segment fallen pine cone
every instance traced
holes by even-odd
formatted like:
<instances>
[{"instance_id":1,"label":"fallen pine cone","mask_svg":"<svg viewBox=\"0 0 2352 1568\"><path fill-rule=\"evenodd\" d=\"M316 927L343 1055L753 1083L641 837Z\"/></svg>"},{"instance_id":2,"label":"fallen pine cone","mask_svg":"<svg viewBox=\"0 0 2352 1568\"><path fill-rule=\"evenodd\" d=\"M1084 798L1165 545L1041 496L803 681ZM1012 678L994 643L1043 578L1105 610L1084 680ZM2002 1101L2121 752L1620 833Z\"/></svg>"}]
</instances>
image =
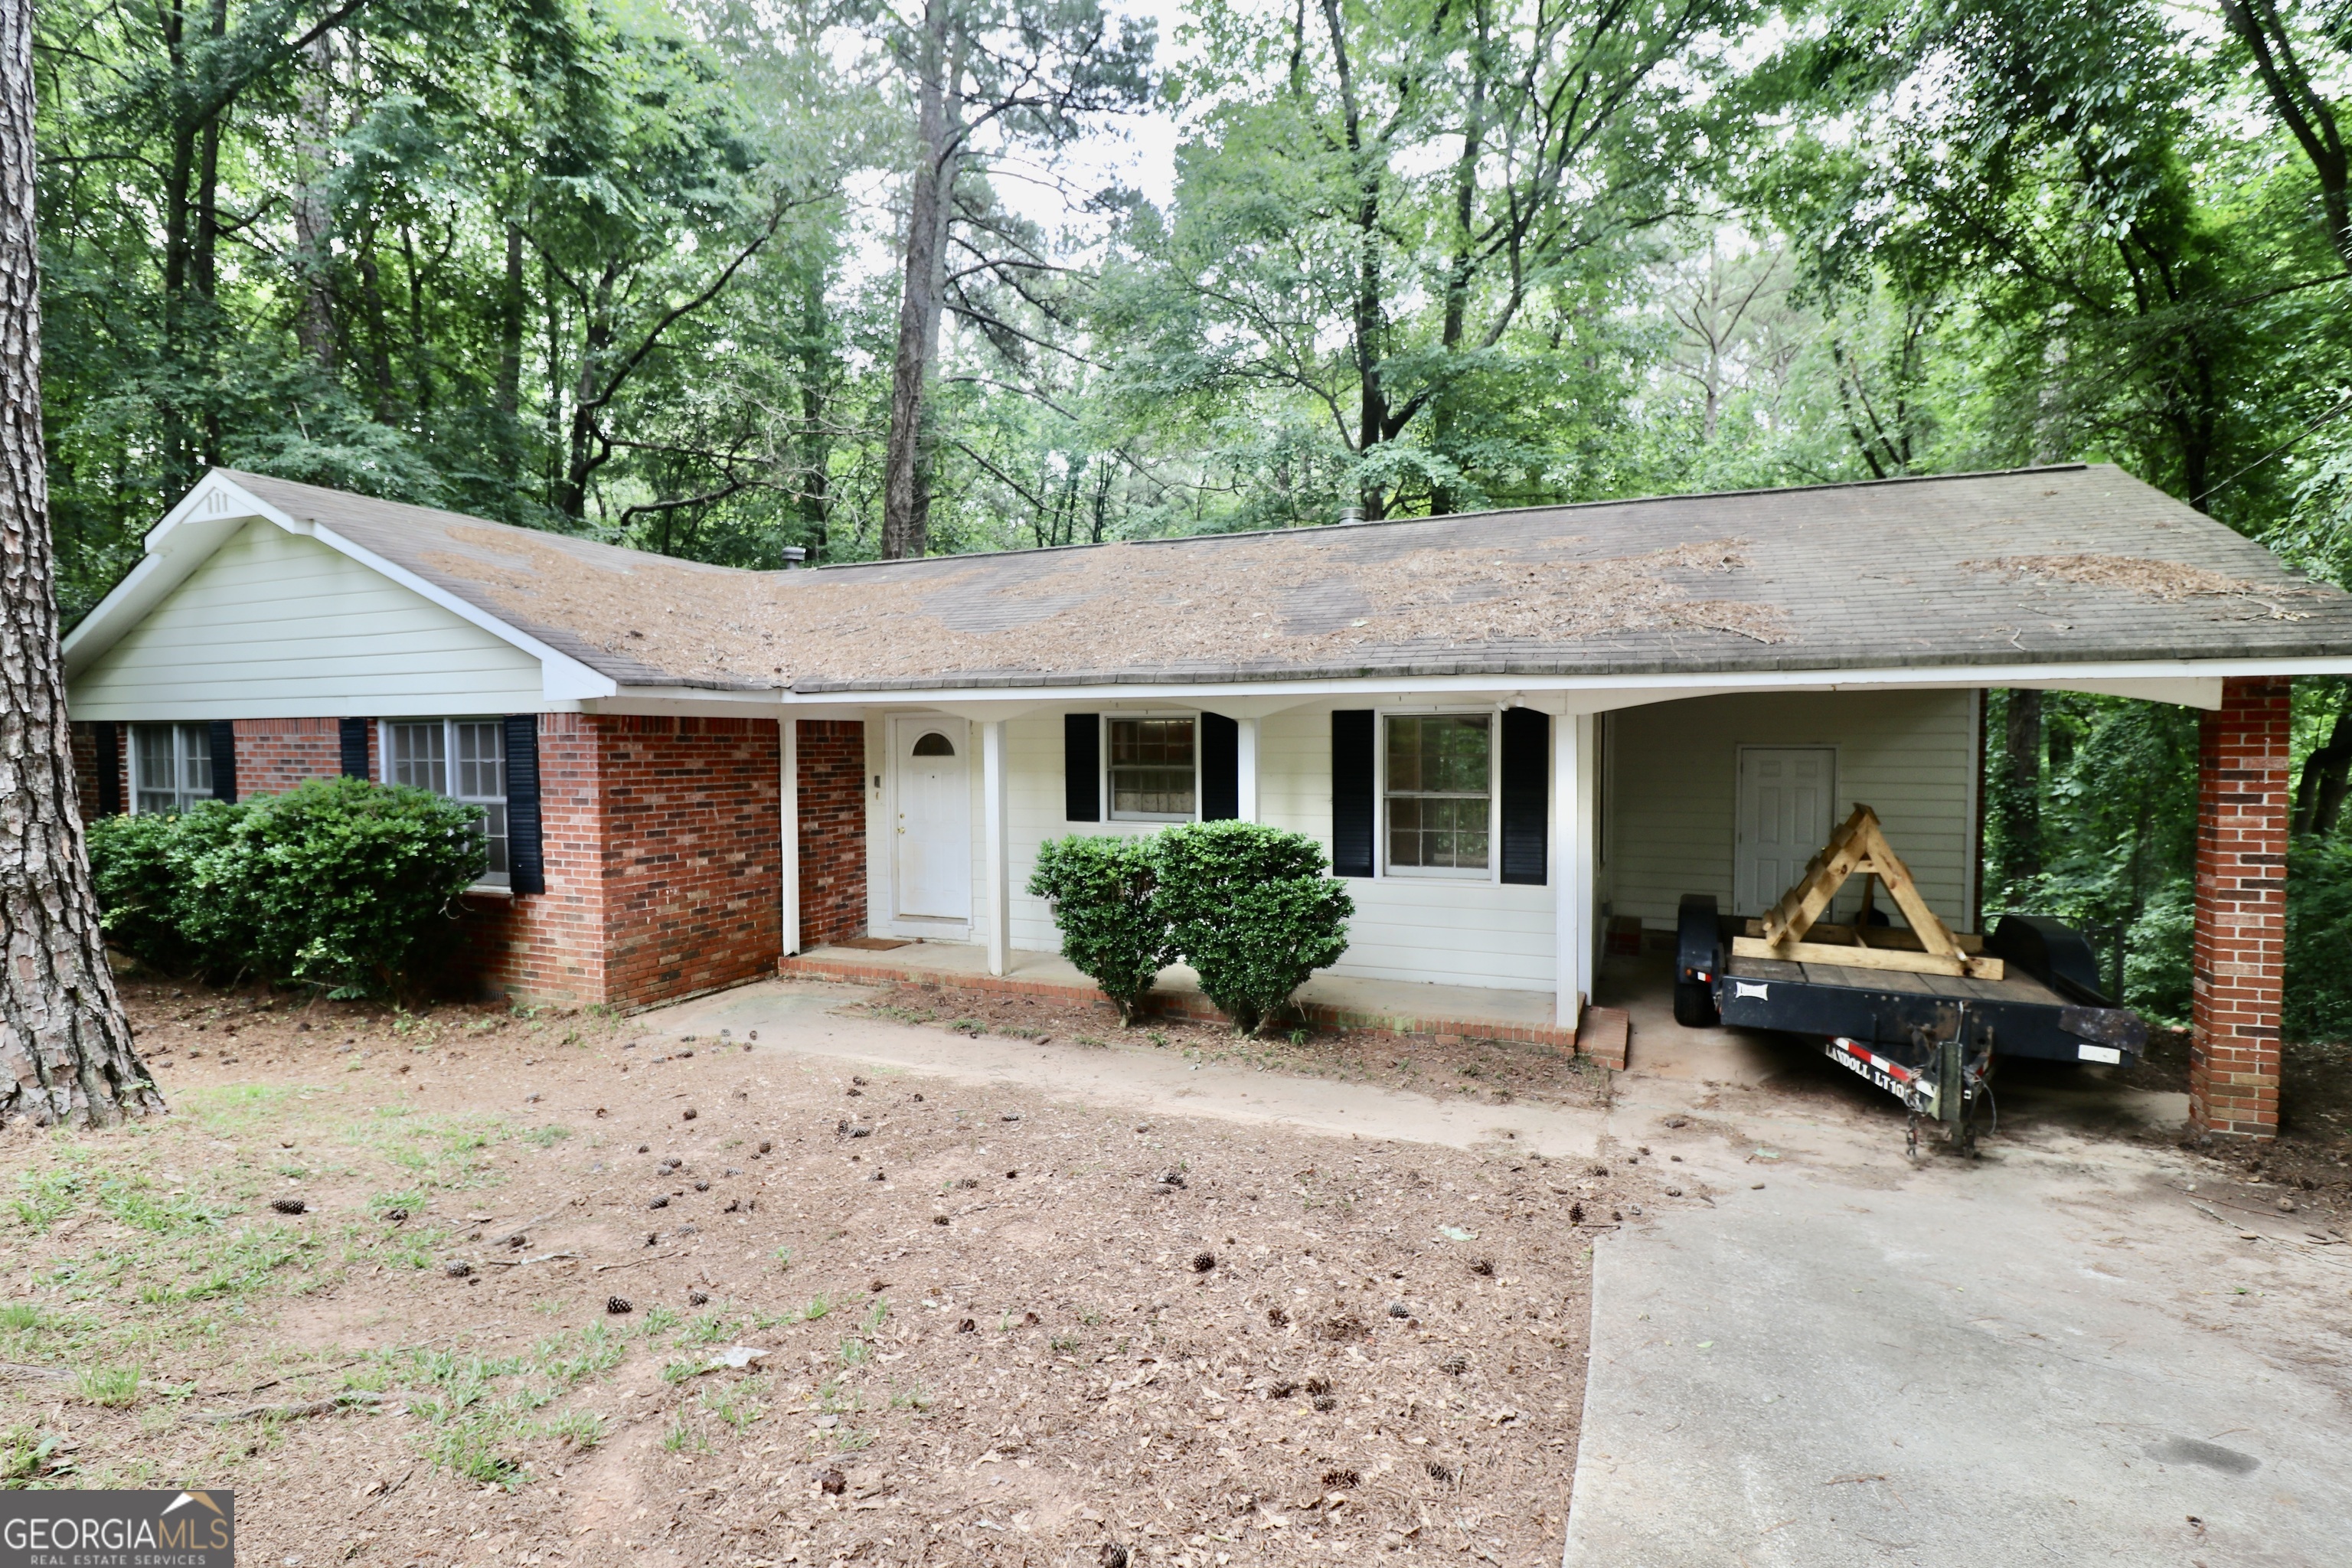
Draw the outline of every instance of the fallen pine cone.
<instances>
[{"instance_id":1,"label":"fallen pine cone","mask_svg":"<svg viewBox=\"0 0 2352 1568\"><path fill-rule=\"evenodd\" d=\"M616 1295L608 1298L605 1308L608 1314L616 1315L627 1314L633 1311L633 1305L628 1300Z\"/></svg>"},{"instance_id":2,"label":"fallen pine cone","mask_svg":"<svg viewBox=\"0 0 2352 1568\"><path fill-rule=\"evenodd\" d=\"M304 1214L308 1208L304 1199L297 1197L281 1197L272 1201L271 1207L278 1213L292 1215Z\"/></svg>"}]
</instances>

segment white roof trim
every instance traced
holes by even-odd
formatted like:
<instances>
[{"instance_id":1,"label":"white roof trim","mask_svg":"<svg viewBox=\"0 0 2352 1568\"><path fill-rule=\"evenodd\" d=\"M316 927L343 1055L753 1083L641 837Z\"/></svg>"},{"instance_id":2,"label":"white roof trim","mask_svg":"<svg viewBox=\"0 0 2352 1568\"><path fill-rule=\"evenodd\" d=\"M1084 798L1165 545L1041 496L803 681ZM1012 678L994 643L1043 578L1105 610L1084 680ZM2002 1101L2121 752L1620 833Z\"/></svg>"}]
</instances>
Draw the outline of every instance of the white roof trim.
<instances>
[{"instance_id":1,"label":"white roof trim","mask_svg":"<svg viewBox=\"0 0 2352 1568\"><path fill-rule=\"evenodd\" d=\"M1130 703L1181 700L1223 711L1264 703L1271 709L1320 700L1359 700L1387 692L1414 698L1547 696L1546 708L1582 713L1706 692L1873 689L1937 689L2016 687L2088 691L2218 709L2224 679L2352 674L2352 658L2333 657L1905 667L1638 674L1543 675L1487 674L1433 677L1375 674L1347 679L1063 684L1048 679L1015 686L838 689L803 693L779 691L771 699L788 710L871 708L1016 709L1056 702Z\"/></svg>"},{"instance_id":2,"label":"white roof trim","mask_svg":"<svg viewBox=\"0 0 2352 1568\"><path fill-rule=\"evenodd\" d=\"M143 537L144 557L67 636L62 647L68 679L79 674L123 637L248 522L264 520L288 532L314 539L541 661L544 696L549 701L566 702L614 695L617 682L492 615L341 537L330 527L296 519L216 471L208 474Z\"/></svg>"}]
</instances>

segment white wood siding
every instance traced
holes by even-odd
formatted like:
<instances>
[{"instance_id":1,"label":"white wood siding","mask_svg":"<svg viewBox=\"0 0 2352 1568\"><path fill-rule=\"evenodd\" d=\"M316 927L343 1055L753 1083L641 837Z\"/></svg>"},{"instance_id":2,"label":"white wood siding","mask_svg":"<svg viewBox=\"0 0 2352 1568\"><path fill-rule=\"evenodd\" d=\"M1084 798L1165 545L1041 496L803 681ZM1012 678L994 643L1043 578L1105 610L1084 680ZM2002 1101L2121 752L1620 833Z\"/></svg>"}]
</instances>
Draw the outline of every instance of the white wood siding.
<instances>
[{"instance_id":1,"label":"white wood siding","mask_svg":"<svg viewBox=\"0 0 2352 1568\"><path fill-rule=\"evenodd\" d=\"M1833 746L1837 752L1835 820L1843 820L1856 802L1872 805L1932 908L1956 926L1968 920L1973 833L1974 694L1966 690L1714 696L1621 710L1611 717L1604 825L1606 895L1612 914L1639 916L1653 928L1671 928L1683 892L1712 893L1732 909L1738 749L1741 744ZM1859 896L1858 884L1836 907L1850 913Z\"/></svg>"},{"instance_id":2,"label":"white wood siding","mask_svg":"<svg viewBox=\"0 0 2352 1568\"><path fill-rule=\"evenodd\" d=\"M70 685L69 710L76 721L115 721L421 715L538 710L545 705L541 661L325 545L258 521L247 525Z\"/></svg>"}]
</instances>

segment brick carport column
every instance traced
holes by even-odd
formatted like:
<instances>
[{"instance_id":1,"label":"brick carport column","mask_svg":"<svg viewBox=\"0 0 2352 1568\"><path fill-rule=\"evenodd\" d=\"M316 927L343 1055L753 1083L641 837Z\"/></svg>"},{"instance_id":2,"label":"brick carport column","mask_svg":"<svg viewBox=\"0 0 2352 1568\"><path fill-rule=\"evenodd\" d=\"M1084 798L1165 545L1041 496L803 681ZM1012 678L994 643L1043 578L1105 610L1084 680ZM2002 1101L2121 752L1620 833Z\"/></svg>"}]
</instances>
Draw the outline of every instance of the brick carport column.
<instances>
[{"instance_id":1,"label":"brick carport column","mask_svg":"<svg viewBox=\"0 0 2352 1568\"><path fill-rule=\"evenodd\" d=\"M2202 715L2196 844L2189 1110L2192 1130L2209 1135L2270 1137L2278 1131L2286 864L2289 816L2290 681L2282 678L2224 680L2222 707Z\"/></svg>"}]
</instances>

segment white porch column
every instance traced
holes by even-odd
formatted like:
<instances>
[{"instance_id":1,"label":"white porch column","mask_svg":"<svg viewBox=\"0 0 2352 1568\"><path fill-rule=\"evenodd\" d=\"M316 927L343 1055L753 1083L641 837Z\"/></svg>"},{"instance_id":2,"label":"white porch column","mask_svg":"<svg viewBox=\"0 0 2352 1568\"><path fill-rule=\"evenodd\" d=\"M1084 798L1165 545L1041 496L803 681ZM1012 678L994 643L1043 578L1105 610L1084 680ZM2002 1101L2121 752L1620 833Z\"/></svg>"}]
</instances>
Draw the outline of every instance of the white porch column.
<instances>
[{"instance_id":1,"label":"white porch column","mask_svg":"<svg viewBox=\"0 0 2352 1568\"><path fill-rule=\"evenodd\" d=\"M1570 1031L1579 1026L1582 1003L1591 988L1594 957L1594 740L1597 720L1591 715L1564 714L1553 718L1553 742L1550 875L1556 900L1556 1025Z\"/></svg>"},{"instance_id":2,"label":"white porch column","mask_svg":"<svg viewBox=\"0 0 2352 1568\"><path fill-rule=\"evenodd\" d=\"M780 952L787 957L800 951L801 922L797 746L797 718L787 714L780 719L780 817L781 916Z\"/></svg>"},{"instance_id":3,"label":"white porch column","mask_svg":"<svg viewBox=\"0 0 2352 1568\"><path fill-rule=\"evenodd\" d=\"M1244 822L1259 821L1259 719L1253 717L1237 720L1237 817Z\"/></svg>"},{"instance_id":4,"label":"white porch column","mask_svg":"<svg viewBox=\"0 0 2352 1568\"><path fill-rule=\"evenodd\" d=\"M983 825L986 873L986 908L989 973L1003 976L1009 969L1009 860L1006 772L1007 766L1006 722L1002 720L989 720L982 723Z\"/></svg>"}]
</instances>

